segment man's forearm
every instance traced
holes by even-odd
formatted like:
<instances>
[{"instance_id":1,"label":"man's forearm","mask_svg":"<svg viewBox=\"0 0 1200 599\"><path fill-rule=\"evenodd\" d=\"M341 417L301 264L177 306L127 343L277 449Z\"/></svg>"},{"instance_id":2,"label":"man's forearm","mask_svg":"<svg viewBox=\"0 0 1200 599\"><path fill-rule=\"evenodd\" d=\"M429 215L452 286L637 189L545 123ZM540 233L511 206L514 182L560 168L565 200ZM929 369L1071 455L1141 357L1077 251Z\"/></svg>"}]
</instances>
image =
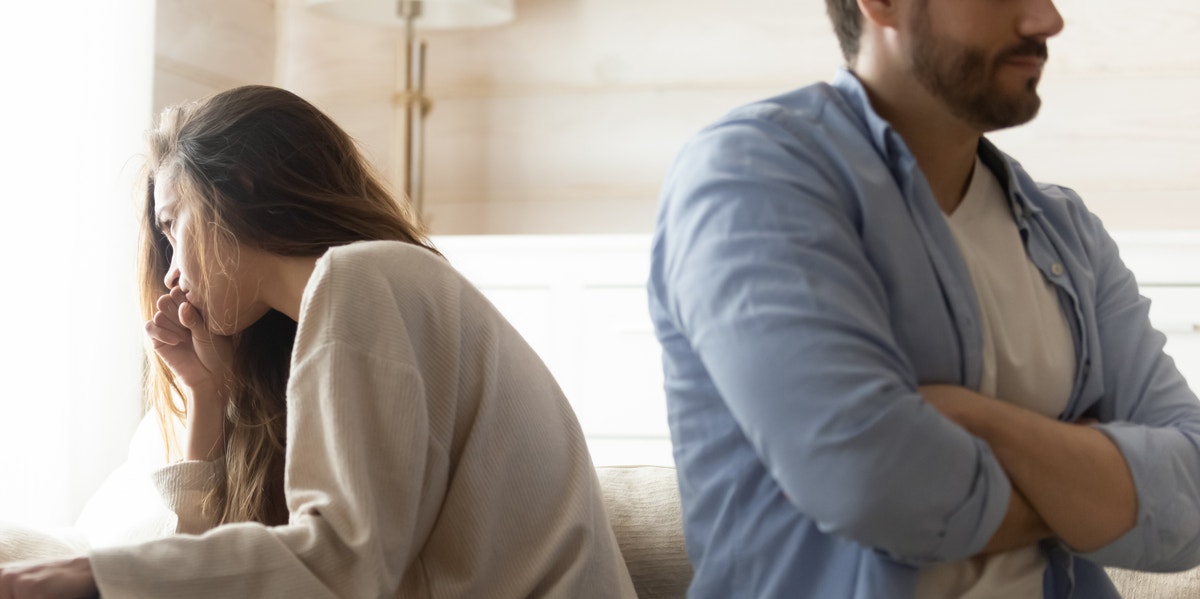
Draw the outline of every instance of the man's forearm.
<instances>
[{"instance_id":1,"label":"man's forearm","mask_svg":"<svg viewBox=\"0 0 1200 599\"><path fill-rule=\"evenodd\" d=\"M988 443L1010 478L1055 535L1074 549L1085 552L1097 550L1115 540L1134 526L1137 512L1136 492L1129 468L1119 450L1105 434L1091 427L1060 422L1006 402L986 397L960 387L937 386L921 388L925 398L945 415Z\"/></svg>"},{"instance_id":2,"label":"man's forearm","mask_svg":"<svg viewBox=\"0 0 1200 599\"><path fill-rule=\"evenodd\" d=\"M1032 545L1054 535L1041 517L1033 508L1020 490L1014 487L1011 494L1008 509L1000 525L981 553L985 555L1013 550Z\"/></svg>"}]
</instances>

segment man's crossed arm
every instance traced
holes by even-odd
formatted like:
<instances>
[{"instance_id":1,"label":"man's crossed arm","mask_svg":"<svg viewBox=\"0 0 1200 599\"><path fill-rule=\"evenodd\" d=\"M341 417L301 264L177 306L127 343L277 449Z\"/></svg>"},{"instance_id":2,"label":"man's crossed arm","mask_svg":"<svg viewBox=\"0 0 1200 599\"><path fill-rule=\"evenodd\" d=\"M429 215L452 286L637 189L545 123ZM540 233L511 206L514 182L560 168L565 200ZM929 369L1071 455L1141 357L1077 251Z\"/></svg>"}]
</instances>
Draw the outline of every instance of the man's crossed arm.
<instances>
[{"instance_id":1,"label":"man's crossed arm","mask_svg":"<svg viewBox=\"0 0 1200 599\"><path fill-rule=\"evenodd\" d=\"M1119 449L1104 433L1085 424L1064 423L1012 404L982 395L965 388L946 385L932 385L919 388L925 400L946 417L986 442L1009 476L1014 488L1006 516L983 552L990 553L1028 545L1048 536L1057 537L1078 552L1088 552L1100 549L1133 528L1137 515L1137 497L1131 472Z\"/></svg>"}]
</instances>

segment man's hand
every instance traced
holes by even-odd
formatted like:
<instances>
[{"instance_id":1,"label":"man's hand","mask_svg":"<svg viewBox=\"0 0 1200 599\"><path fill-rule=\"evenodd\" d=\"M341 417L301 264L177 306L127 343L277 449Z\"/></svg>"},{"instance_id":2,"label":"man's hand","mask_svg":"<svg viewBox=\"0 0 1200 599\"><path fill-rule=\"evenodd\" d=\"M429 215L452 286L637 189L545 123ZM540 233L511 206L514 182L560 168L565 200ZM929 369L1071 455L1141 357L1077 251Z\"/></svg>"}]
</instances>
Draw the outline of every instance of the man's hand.
<instances>
[{"instance_id":1,"label":"man's hand","mask_svg":"<svg viewBox=\"0 0 1200 599\"><path fill-rule=\"evenodd\" d=\"M85 599L98 596L98 588L93 575L90 562L87 557L78 557L69 559L37 562L22 562L0 565L0 599Z\"/></svg>"},{"instance_id":2,"label":"man's hand","mask_svg":"<svg viewBox=\"0 0 1200 599\"><path fill-rule=\"evenodd\" d=\"M1116 445L1102 432L1087 425L1092 422L1067 423L1043 416L1027 409L959 387L943 385L922 386L919 390L929 404L945 416L987 443L1008 474L1012 482L1054 534L1074 549L1083 552L1095 551L1114 541L1134 526L1137 512L1136 490L1128 466Z\"/></svg>"}]
</instances>

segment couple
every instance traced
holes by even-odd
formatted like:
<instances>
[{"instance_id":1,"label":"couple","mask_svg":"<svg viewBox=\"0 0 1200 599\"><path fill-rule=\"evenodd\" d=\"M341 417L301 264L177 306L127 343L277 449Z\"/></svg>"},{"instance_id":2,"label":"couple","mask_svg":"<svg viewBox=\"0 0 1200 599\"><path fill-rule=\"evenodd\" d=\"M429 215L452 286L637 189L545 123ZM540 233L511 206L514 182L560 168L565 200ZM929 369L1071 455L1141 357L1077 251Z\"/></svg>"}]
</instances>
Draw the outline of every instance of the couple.
<instances>
[{"instance_id":1,"label":"couple","mask_svg":"<svg viewBox=\"0 0 1200 599\"><path fill-rule=\"evenodd\" d=\"M1037 183L982 136L1033 119L1046 44L1064 25L1051 0L826 0L849 67L832 81L738 109L685 146L664 187L652 259L649 307L664 353L669 413L690 557L696 569L691 597L939 598L958 597L1116 598L1102 564L1149 570L1182 570L1200 564L1200 406L1169 358L1112 240L1071 190ZM146 191L144 297L156 368L159 419L187 419L178 457L159 477L164 494L202 498L176 507L182 532L212 532L93 552L86 558L0 568L0 598L108 596L295 596L624 597L633 593L607 524L577 423L543 366L485 302L440 259L370 176L344 134L303 100L273 88L241 88L168 113L153 136Z\"/></svg>"}]
</instances>

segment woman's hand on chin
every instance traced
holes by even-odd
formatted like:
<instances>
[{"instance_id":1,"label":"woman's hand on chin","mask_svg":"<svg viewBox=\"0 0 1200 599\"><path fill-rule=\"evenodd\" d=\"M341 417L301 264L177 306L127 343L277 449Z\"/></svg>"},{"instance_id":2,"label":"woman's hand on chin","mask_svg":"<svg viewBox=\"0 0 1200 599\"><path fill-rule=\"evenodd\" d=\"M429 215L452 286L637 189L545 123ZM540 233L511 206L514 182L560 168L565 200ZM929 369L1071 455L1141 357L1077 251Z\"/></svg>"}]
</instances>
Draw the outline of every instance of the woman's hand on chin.
<instances>
[{"instance_id":1,"label":"woman's hand on chin","mask_svg":"<svg viewBox=\"0 0 1200 599\"><path fill-rule=\"evenodd\" d=\"M196 306L188 301L183 291L178 287L173 287L170 292L159 297L155 315L145 326L146 334L150 338L153 348L186 387L218 387L227 383L230 377L232 358L231 338L214 334L207 328L204 317Z\"/></svg>"},{"instance_id":2,"label":"woman's hand on chin","mask_svg":"<svg viewBox=\"0 0 1200 599\"><path fill-rule=\"evenodd\" d=\"M47 561L0 564L0 599L84 599L98 596L98 588L93 575L90 562L86 556L75 558Z\"/></svg>"},{"instance_id":3,"label":"woman's hand on chin","mask_svg":"<svg viewBox=\"0 0 1200 599\"><path fill-rule=\"evenodd\" d=\"M224 454L224 411L229 399L233 350L231 338L214 334L207 328L204 317L194 304L189 302L178 286L158 299L156 314L144 327L155 351L178 378L187 396L187 436L182 446L185 458L191 460L213 460Z\"/></svg>"}]
</instances>

